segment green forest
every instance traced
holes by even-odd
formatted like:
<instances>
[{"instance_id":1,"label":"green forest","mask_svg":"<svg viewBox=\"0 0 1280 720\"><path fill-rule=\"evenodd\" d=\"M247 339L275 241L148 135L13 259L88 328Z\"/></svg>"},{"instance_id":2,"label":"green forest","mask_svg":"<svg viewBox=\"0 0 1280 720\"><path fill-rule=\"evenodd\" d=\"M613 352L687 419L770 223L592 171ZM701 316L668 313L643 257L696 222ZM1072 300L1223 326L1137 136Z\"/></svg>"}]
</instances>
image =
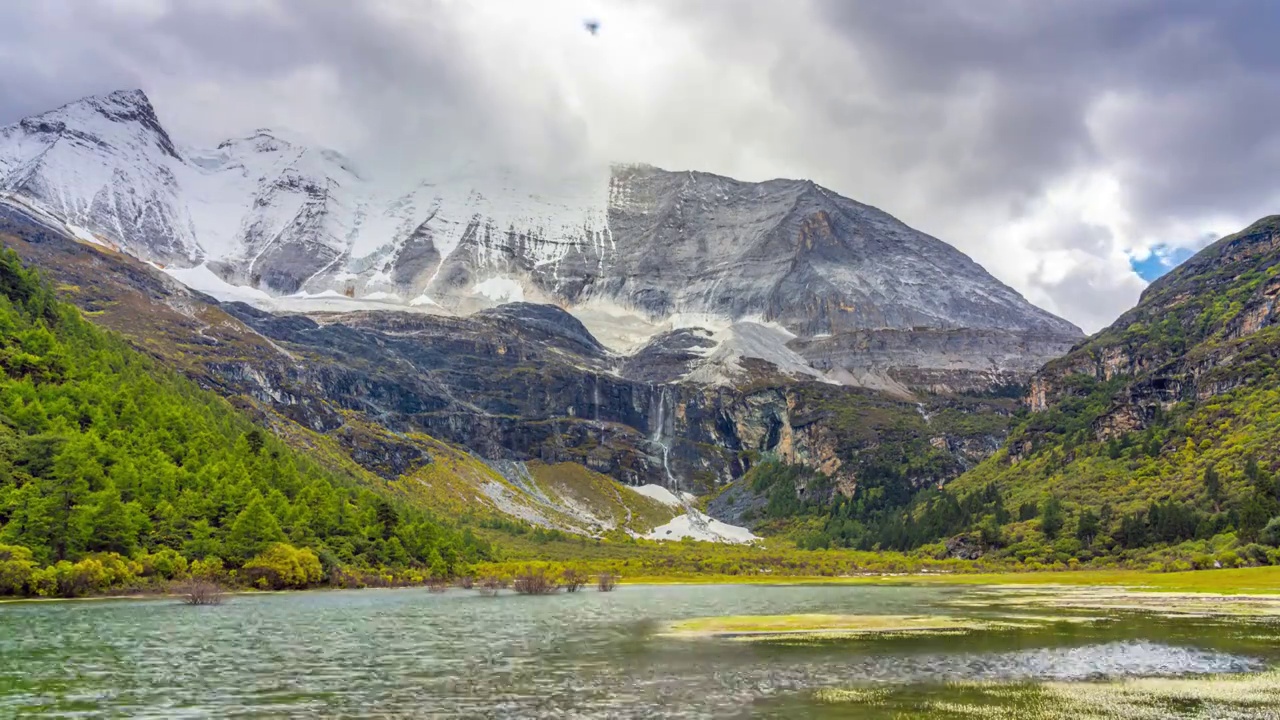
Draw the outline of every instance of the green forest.
<instances>
[{"instance_id":1,"label":"green forest","mask_svg":"<svg viewBox=\"0 0 1280 720\"><path fill-rule=\"evenodd\" d=\"M375 583L401 577L449 576L463 566L491 558L487 544L385 494L325 468L285 445L218 396L173 373L82 318L77 308L58 300L49 284L8 249L0 253L0 500L0 594L66 596L152 585L192 575L263 587Z\"/></svg>"}]
</instances>

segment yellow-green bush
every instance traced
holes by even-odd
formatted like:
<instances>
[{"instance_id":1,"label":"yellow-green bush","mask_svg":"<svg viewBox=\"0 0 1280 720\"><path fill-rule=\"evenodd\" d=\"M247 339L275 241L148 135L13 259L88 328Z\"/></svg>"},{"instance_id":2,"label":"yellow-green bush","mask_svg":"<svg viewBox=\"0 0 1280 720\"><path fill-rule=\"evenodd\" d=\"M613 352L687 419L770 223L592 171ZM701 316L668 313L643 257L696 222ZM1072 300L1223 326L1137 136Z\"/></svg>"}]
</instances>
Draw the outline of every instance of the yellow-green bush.
<instances>
[{"instance_id":1,"label":"yellow-green bush","mask_svg":"<svg viewBox=\"0 0 1280 720\"><path fill-rule=\"evenodd\" d=\"M141 568L138 574L145 577L156 577L167 580L177 579L186 575L189 567L187 559L171 548L163 548L154 553L141 555L138 559Z\"/></svg>"},{"instance_id":2,"label":"yellow-green bush","mask_svg":"<svg viewBox=\"0 0 1280 720\"><path fill-rule=\"evenodd\" d=\"M29 580L29 588L35 594L47 597L76 597L105 592L126 585L134 579L130 565L116 554L111 553L85 559L73 564L65 560L32 573Z\"/></svg>"},{"instance_id":3,"label":"yellow-green bush","mask_svg":"<svg viewBox=\"0 0 1280 720\"><path fill-rule=\"evenodd\" d=\"M32 553L28 548L21 546L0 544L0 595L19 595L26 592L32 575L35 571L35 564L32 559Z\"/></svg>"},{"instance_id":4,"label":"yellow-green bush","mask_svg":"<svg viewBox=\"0 0 1280 720\"><path fill-rule=\"evenodd\" d=\"M243 566L242 572L251 584L262 589L303 588L321 581L323 574L321 563L316 554L309 548L300 549L285 543L275 543Z\"/></svg>"},{"instance_id":5,"label":"yellow-green bush","mask_svg":"<svg viewBox=\"0 0 1280 720\"><path fill-rule=\"evenodd\" d=\"M191 562L189 568L190 575L196 579L210 581L219 581L224 579L226 573L222 559L216 556L209 556L202 559L198 559Z\"/></svg>"}]
</instances>

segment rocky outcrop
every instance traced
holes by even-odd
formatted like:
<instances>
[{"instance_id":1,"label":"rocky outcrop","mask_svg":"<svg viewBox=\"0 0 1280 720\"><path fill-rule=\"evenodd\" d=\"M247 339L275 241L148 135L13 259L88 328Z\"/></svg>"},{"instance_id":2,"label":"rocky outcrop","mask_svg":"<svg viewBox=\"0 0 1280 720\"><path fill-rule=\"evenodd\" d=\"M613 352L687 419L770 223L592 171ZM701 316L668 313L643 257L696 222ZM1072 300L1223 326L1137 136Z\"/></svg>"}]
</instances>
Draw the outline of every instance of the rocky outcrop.
<instances>
[{"instance_id":1,"label":"rocky outcrop","mask_svg":"<svg viewBox=\"0 0 1280 720\"><path fill-rule=\"evenodd\" d=\"M938 437L950 468L963 468L969 455L1007 424L1007 408L994 403L961 407L948 397L929 398L924 406L856 388L782 377L764 377L745 387L656 382L631 373L624 362L604 349L574 317L552 305L512 304L464 318L397 312L363 312L307 316L274 314L240 303L220 304L125 256L74 242L52 226L15 211L0 217L0 236L27 259L49 273L72 301L95 312L92 318L209 387L336 439L359 462L388 478L430 461L409 444L397 449L395 434L418 432L461 445L484 458L577 463L631 484L660 483L703 491L738 477L761 457L774 456L827 473L847 489L856 484L862 456L891 447L902 453L928 450L928 438ZM950 427L929 414L967 414L994 420L996 430L971 431ZM358 429L373 424L391 431L371 444ZM949 474L911 482L944 482Z\"/></svg>"},{"instance_id":2,"label":"rocky outcrop","mask_svg":"<svg viewBox=\"0 0 1280 720\"><path fill-rule=\"evenodd\" d=\"M1153 417L1181 402L1197 402L1230 392L1252 381L1280 356L1280 340L1272 330L1280 317L1280 280L1276 274L1280 259L1280 216L1260 220L1239 233L1221 239L1149 287L1138 304L1109 327L1058 360L1051 361L1031 379L1027 404L1033 412L1046 412L1069 398L1109 393L1107 401L1090 423L1097 440L1108 440L1145 428Z\"/></svg>"},{"instance_id":3,"label":"rocky outcrop","mask_svg":"<svg viewBox=\"0 0 1280 720\"><path fill-rule=\"evenodd\" d=\"M860 330L827 337L793 340L790 346L817 368L831 375L849 374L860 385L898 391L940 393L982 392L997 387L1021 384L1041 367L1043 359L1064 355L1078 339L1055 332L1018 332L995 329L940 329L917 328L908 330Z\"/></svg>"},{"instance_id":4,"label":"rocky outcrop","mask_svg":"<svg viewBox=\"0 0 1280 720\"><path fill-rule=\"evenodd\" d=\"M741 385L772 377L762 360L796 381L825 374L828 380L897 393L971 391L1024 382L1031 371L1081 338L1077 327L1034 306L956 249L872 208L808 181L780 179L754 183L698 172L673 172L643 165L603 166L580 177L524 177L499 169L461 168L399 187L374 178L339 153L267 128L205 148L177 151L142 91L125 91L82 100L0 129L0 190L74 227L76 233L176 271L175 275L228 299L251 297L262 307L320 296L351 300L328 308L396 308L462 315L518 301L558 305L573 313L624 314L657 327L641 355L627 363L628 376L649 381ZM679 330L694 321L705 329Z\"/></svg>"}]
</instances>

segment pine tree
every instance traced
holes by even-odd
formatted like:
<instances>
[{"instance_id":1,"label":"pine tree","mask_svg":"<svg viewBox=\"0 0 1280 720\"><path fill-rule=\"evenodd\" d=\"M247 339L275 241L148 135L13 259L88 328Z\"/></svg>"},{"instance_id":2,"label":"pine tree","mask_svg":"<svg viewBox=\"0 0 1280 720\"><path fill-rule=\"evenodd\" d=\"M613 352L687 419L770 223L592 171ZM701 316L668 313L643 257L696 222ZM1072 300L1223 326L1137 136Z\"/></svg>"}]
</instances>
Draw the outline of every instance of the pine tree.
<instances>
[{"instance_id":1,"label":"pine tree","mask_svg":"<svg viewBox=\"0 0 1280 720\"><path fill-rule=\"evenodd\" d=\"M231 559L243 562L259 554L271 543L283 540L284 536L277 520L270 512L261 496L256 494L234 520L225 542L226 551Z\"/></svg>"},{"instance_id":2,"label":"pine tree","mask_svg":"<svg viewBox=\"0 0 1280 720\"><path fill-rule=\"evenodd\" d=\"M381 528L381 537L385 540L390 539L394 533L399 522L399 518L397 510L391 503L384 499L379 499L376 504L376 514L377 522Z\"/></svg>"},{"instance_id":3,"label":"pine tree","mask_svg":"<svg viewBox=\"0 0 1280 720\"><path fill-rule=\"evenodd\" d=\"M1215 511L1220 511L1223 496L1222 485L1217 471L1216 466L1210 465L1204 472L1203 480L1207 496L1211 502Z\"/></svg>"},{"instance_id":4,"label":"pine tree","mask_svg":"<svg viewBox=\"0 0 1280 720\"><path fill-rule=\"evenodd\" d=\"M51 540L56 560L62 560L81 551L85 542L86 515L90 509L84 505L90 492L91 480L101 481L102 472L95 456L94 438L89 435L75 437L64 446L54 461L51 476L45 483L45 493L51 500L49 507L53 536Z\"/></svg>"},{"instance_id":5,"label":"pine tree","mask_svg":"<svg viewBox=\"0 0 1280 720\"><path fill-rule=\"evenodd\" d=\"M1100 529L1099 518L1088 507L1081 510L1077 523L1077 527L1076 536L1083 544L1087 545L1091 544L1098 534Z\"/></svg>"},{"instance_id":6,"label":"pine tree","mask_svg":"<svg viewBox=\"0 0 1280 720\"><path fill-rule=\"evenodd\" d=\"M128 556L136 549L137 531L128 510L122 501L118 490L112 485L97 494L95 506L88 512L86 533L88 550L98 552L115 552Z\"/></svg>"},{"instance_id":7,"label":"pine tree","mask_svg":"<svg viewBox=\"0 0 1280 720\"><path fill-rule=\"evenodd\" d=\"M1047 539L1055 539L1065 523L1064 513L1060 500L1055 496L1050 496L1044 503L1041 515L1041 530Z\"/></svg>"}]
</instances>

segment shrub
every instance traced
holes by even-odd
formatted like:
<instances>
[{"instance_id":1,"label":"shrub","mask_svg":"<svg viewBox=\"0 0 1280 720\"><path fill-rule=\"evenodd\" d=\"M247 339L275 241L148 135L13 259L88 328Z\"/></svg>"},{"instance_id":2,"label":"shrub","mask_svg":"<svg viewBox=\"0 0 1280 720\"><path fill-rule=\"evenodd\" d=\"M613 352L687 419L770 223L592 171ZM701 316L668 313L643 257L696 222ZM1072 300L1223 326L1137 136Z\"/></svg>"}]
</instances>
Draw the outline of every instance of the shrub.
<instances>
[{"instance_id":1,"label":"shrub","mask_svg":"<svg viewBox=\"0 0 1280 720\"><path fill-rule=\"evenodd\" d=\"M1237 551L1244 561L1251 565L1269 565L1269 560L1267 552L1267 548L1256 543L1251 543Z\"/></svg>"},{"instance_id":2,"label":"shrub","mask_svg":"<svg viewBox=\"0 0 1280 720\"><path fill-rule=\"evenodd\" d=\"M1214 567L1214 558L1206 553L1198 553L1192 557L1191 564L1197 569L1208 569Z\"/></svg>"},{"instance_id":3,"label":"shrub","mask_svg":"<svg viewBox=\"0 0 1280 720\"><path fill-rule=\"evenodd\" d=\"M324 574L318 557L311 549L299 549L286 543L275 543L243 566L243 572L252 584L263 589L304 588L321 580Z\"/></svg>"},{"instance_id":4,"label":"shrub","mask_svg":"<svg viewBox=\"0 0 1280 720\"><path fill-rule=\"evenodd\" d=\"M189 568L190 574L193 579L197 579L217 582L225 576L225 572L223 561L218 556L208 556L191 562Z\"/></svg>"},{"instance_id":5,"label":"shrub","mask_svg":"<svg viewBox=\"0 0 1280 720\"><path fill-rule=\"evenodd\" d=\"M1261 531L1259 537L1261 543L1275 547L1280 545L1280 515L1271 519Z\"/></svg>"},{"instance_id":6,"label":"shrub","mask_svg":"<svg viewBox=\"0 0 1280 720\"><path fill-rule=\"evenodd\" d=\"M74 564L64 560L43 569L34 571L31 575L29 581L30 588L35 594L46 597L79 597L95 592L105 591L109 587L106 581L107 573L102 563L95 559L89 558Z\"/></svg>"},{"instance_id":7,"label":"shrub","mask_svg":"<svg viewBox=\"0 0 1280 720\"><path fill-rule=\"evenodd\" d=\"M55 597L58 593L57 571L53 565L45 568L38 568L33 571L28 580L30 594L42 597Z\"/></svg>"},{"instance_id":8,"label":"shrub","mask_svg":"<svg viewBox=\"0 0 1280 720\"><path fill-rule=\"evenodd\" d=\"M352 589L363 588L367 586L366 582L363 575L351 569L338 566L335 566L330 570L328 582L330 586L345 589Z\"/></svg>"},{"instance_id":9,"label":"shrub","mask_svg":"<svg viewBox=\"0 0 1280 720\"><path fill-rule=\"evenodd\" d=\"M222 603L225 591L220 584L207 580L190 579L174 586L173 591L179 594L183 603L189 605L218 605Z\"/></svg>"},{"instance_id":10,"label":"shrub","mask_svg":"<svg viewBox=\"0 0 1280 720\"><path fill-rule=\"evenodd\" d=\"M183 576L187 573L189 566L187 559L171 548L164 548L154 553L139 557L141 569L138 574L148 578L152 576L167 580L175 579Z\"/></svg>"},{"instance_id":11,"label":"shrub","mask_svg":"<svg viewBox=\"0 0 1280 720\"><path fill-rule=\"evenodd\" d=\"M113 589L125 588L134 585L142 570L142 565L134 561L128 560L115 552L96 554L88 558L96 561L101 567L101 571L96 574L93 592L103 592Z\"/></svg>"},{"instance_id":12,"label":"shrub","mask_svg":"<svg viewBox=\"0 0 1280 720\"><path fill-rule=\"evenodd\" d=\"M442 593L447 590L449 584L447 580L443 578L434 576L426 579L426 586L429 592L434 593Z\"/></svg>"},{"instance_id":13,"label":"shrub","mask_svg":"<svg viewBox=\"0 0 1280 720\"><path fill-rule=\"evenodd\" d=\"M501 589L506 585L505 581L495 575L487 575L481 577L476 586L480 594L489 597L496 596Z\"/></svg>"},{"instance_id":14,"label":"shrub","mask_svg":"<svg viewBox=\"0 0 1280 720\"><path fill-rule=\"evenodd\" d=\"M559 589L555 578L547 568L542 567L527 566L513 577L512 587L518 594L535 595L550 594L554 593Z\"/></svg>"},{"instance_id":15,"label":"shrub","mask_svg":"<svg viewBox=\"0 0 1280 720\"><path fill-rule=\"evenodd\" d=\"M617 587L619 577L609 572L602 572L597 577L597 587L600 592L611 592Z\"/></svg>"},{"instance_id":16,"label":"shrub","mask_svg":"<svg viewBox=\"0 0 1280 720\"><path fill-rule=\"evenodd\" d=\"M27 592L31 578L36 569L30 550L23 546L0 544L0 595L20 595Z\"/></svg>"},{"instance_id":17,"label":"shrub","mask_svg":"<svg viewBox=\"0 0 1280 720\"><path fill-rule=\"evenodd\" d=\"M570 568L565 570L562 575L562 580L564 587L567 592L576 592L582 585L586 584L588 578L585 573L579 570Z\"/></svg>"},{"instance_id":18,"label":"shrub","mask_svg":"<svg viewBox=\"0 0 1280 720\"><path fill-rule=\"evenodd\" d=\"M1233 551L1225 551L1218 554L1215 561L1223 568L1230 568L1239 567L1242 563L1241 558Z\"/></svg>"}]
</instances>

